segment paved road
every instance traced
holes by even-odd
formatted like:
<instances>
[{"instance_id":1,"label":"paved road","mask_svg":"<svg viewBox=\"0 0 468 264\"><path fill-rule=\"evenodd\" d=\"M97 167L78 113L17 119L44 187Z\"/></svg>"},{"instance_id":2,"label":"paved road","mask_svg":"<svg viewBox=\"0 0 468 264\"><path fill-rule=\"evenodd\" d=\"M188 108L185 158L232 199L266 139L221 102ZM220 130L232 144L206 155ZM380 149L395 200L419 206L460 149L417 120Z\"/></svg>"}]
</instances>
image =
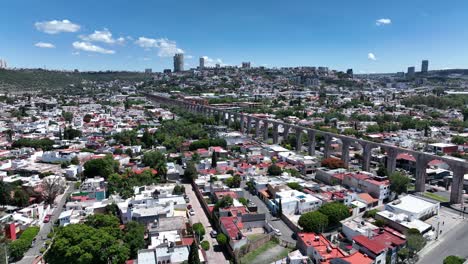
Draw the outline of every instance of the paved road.
<instances>
[{"instance_id":1,"label":"paved road","mask_svg":"<svg viewBox=\"0 0 468 264\"><path fill-rule=\"evenodd\" d=\"M267 221L274 227L277 229L279 229L282 234L281 238L286 241L293 243L297 243L296 242L293 238L293 232L282 220L272 216L272 215L268 208L262 200L257 196L252 195L251 193L244 189L244 194L247 199L256 204L258 209L258 213L265 213Z\"/></svg>"},{"instance_id":2,"label":"paved road","mask_svg":"<svg viewBox=\"0 0 468 264\"><path fill-rule=\"evenodd\" d=\"M436 241L428 245L419 253L420 259L418 264L426 264L443 263L443 259L447 256L452 255L456 255L467 258L468 256L468 252L467 248L468 242L468 219L465 219L458 224L453 226L452 226ZM460 217L458 212L450 209L444 208L445 213L450 215L455 218Z\"/></svg>"},{"instance_id":3,"label":"paved road","mask_svg":"<svg viewBox=\"0 0 468 264\"><path fill-rule=\"evenodd\" d=\"M57 206L53 211L51 219L48 223L44 223L36 237L36 241L33 247L32 247L27 251L22 260L18 261L17 264L28 264L33 263L33 261L37 256L41 255L40 250L44 245L44 244L47 239L47 235L50 233L54 223L58 218L60 214L63 210L64 205L68 196L74 191L74 183L68 183L68 187L64 194L56 198L56 202Z\"/></svg>"},{"instance_id":4,"label":"paved road","mask_svg":"<svg viewBox=\"0 0 468 264\"><path fill-rule=\"evenodd\" d=\"M204 237L205 240L209 241L210 245L210 249L205 253L207 253L208 263L221 264L225 263L229 263L224 256L223 252L214 251L214 247L217 243L216 239L211 238L210 233L213 229L209 220L204 211L193 190L192 185L188 184L184 184L186 193L189 199L191 205L195 212L195 215L190 217L192 224L200 222L205 228L206 233Z\"/></svg>"}]
</instances>

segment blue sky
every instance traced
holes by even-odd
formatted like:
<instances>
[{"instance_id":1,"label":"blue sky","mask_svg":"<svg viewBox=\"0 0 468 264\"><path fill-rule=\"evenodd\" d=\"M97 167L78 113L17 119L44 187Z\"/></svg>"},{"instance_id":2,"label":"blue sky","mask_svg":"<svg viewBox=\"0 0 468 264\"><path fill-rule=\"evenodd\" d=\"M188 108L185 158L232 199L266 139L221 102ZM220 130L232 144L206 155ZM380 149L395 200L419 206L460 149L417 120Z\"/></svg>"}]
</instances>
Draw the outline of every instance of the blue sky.
<instances>
[{"instance_id":1,"label":"blue sky","mask_svg":"<svg viewBox=\"0 0 468 264\"><path fill-rule=\"evenodd\" d=\"M391 72L402 71L413 64L419 71L421 59L430 59L430 69L455 68L468 68L468 0L443 1L427 0L363 0L347 1L291 0L287 1L265 0L210 1L196 0L163 1L155 0L85 0L78 1L52 0L4 0L0 9L0 58L6 59L11 67L46 67L50 69L110 70L135 70L172 68L172 54L178 50L185 53L187 67L197 66L199 56L207 56L210 64L218 63L237 66L243 61L251 61L254 66L328 66L333 69L344 70L352 67L355 72Z\"/></svg>"}]
</instances>

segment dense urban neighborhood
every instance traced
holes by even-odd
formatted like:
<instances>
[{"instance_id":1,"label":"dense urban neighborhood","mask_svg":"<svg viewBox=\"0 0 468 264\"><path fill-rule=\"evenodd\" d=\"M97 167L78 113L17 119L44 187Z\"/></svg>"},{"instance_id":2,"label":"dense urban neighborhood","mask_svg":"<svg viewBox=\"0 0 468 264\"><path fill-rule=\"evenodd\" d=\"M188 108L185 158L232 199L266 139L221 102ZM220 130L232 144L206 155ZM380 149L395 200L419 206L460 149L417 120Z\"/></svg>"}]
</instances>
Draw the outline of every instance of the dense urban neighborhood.
<instances>
[{"instance_id":1,"label":"dense urban neighborhood","mask_svg":"<svg viewBox=\"0 0 468 264\"><path fill-rule=\"evenodd\" d=\"M468 184L468 70L428 71L428 61L422 61L421 72L410 66L407 72L392 74L354 74L352 69L342 72L323 67L291 67L279 68L253 67L248 61L239 66L208 65L202 56L199 67L184 70L184 54L175 54L174 69L155 72L148 68L144 73L120 72L100 72L90 73L0 68L0 263L104 263L149 264L188 263L283 263L378 264L417 263L463 263L468 256L467 190ZM40 82L24 82L43 74L51 76Z\"/></svg>"}]
</instances>

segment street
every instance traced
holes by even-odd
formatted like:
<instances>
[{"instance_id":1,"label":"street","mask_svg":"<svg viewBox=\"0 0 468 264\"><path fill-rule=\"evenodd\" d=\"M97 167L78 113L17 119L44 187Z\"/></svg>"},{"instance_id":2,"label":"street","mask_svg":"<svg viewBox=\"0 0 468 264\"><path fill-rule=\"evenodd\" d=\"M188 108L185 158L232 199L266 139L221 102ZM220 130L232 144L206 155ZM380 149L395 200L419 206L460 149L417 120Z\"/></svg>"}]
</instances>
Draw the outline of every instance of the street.
<instances>
[{"instance_id":1,"label":"street","mask_svg":"<svg viewBox=\"0 0 468 264\"><path fill-rule=\"evenodd\" d=\"M51 219L48 223L44 223L36 237L36 240L33 247L32 247L26 252L24 256L20 261L16 262L18 264L29 264L33 263L33 261L37 256L41 255L40 250L44 245L44 244L47 239L47 235L50 233L55 221L57 220L60 214L63 210L64 205L68 196L74 191L74 183L68 183L68 187L64 193L56 198L56 202L58 198L57 207L53 211Z\"/></svg>"},{"instance_id":2,"label":"street","mask_svg":"<svg viewBox=\"0 0 468 264\"><path fill-rule=\"evenodd\" d=\"M265 213L267 222L271 224L274 228L279 229L281 233L281 238L286 241L292 243L296 243L296 242L293 238L293 232L282 220L272 216L271 212L270 211L263 201L257 196L252 195L251 193L244 189L244 194L247 199L256 204L258 209L258 213Z\"/></svg>"},{"instance_id":3,"label":"street","mask_svg":"<svg viewBox=\"0 0 468 264\"><path fill-rule=\"evenodd\" d=\"M468 220L466 219L462 220L460 219L458 224L447 227L447 231L442 234L437 241L430 242L424 249L419 252L419 264L424 264L443 263L444 258L450 255L455 255L460 256L465 258L468 257L468 252L467 248L468 242ZM454 219L458 218L460 217L459 213L453 210L447 208L443 208L445 214L449 214Z\"/></svg>"},{"instance_id":4,"label":"street","mask_svg":"<svg viewBox=\"0 0 468 264\"><path fill-rule=\"evenodd\" d=\"M204 236L205 240L209 241L210 245L210 250L206 251L208 260L207 258L208 263L217 263L215 264L230 263L226 259L222 251L218 252L214 250L215 245L217 245L216 239L210 236L210 232L213 230L211 224L202 207L198 200L196 195L190 184L184 184L185 192L187 195L194 211L195 211L195 215L191 216L190 217L192 224L198 223L198 222L202 223L205 229L206 233Z\"/></svg>"}]
</instances>

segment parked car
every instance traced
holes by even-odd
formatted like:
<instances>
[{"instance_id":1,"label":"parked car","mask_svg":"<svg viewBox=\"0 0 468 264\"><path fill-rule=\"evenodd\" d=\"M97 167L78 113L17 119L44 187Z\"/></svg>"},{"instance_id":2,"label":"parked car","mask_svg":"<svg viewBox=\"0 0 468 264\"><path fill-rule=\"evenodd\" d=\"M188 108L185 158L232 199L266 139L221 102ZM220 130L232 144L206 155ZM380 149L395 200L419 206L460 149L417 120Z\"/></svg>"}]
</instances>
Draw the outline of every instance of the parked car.
<instances>
[{"instance_id":1,"label":"parked car","mask_svg":"<svg viewBox=\"0 0 468 264\"><path fill-rule=\"evenodd\" d=\"M191 210L192 209L192 205L190 204L188 204L187 207L187 209Z\"/></svg>"},{"instance_id":2,"label":"parked car","mask_svg":"<svg viewBox=\"0 0 468 264\"><path fill-rule=\"evenodd\" d=\"M189 212L190 216L194 216L195 214L194 210L192 208Z\"/></svg>"},{"instance_id":3,"label":"parked car","mask_svg":"<svg viewBox=\"0 0 468 264\"><path fill-rule=\"evenodd\" d=\"M217 234L217 231L213 230L210 232L210 235L212 238L216 238Z\"/></svg>"},{"instance_id":4,"label":"parked car","mask_svg":"<svg viewBox=\"0 0 468 264\"><path fill-rule=\"evenodd\" d=\"M281 236L282 234L280 230L278 229L274 229L274 234L277 236Z\"/></svg>"}]
</instances>

